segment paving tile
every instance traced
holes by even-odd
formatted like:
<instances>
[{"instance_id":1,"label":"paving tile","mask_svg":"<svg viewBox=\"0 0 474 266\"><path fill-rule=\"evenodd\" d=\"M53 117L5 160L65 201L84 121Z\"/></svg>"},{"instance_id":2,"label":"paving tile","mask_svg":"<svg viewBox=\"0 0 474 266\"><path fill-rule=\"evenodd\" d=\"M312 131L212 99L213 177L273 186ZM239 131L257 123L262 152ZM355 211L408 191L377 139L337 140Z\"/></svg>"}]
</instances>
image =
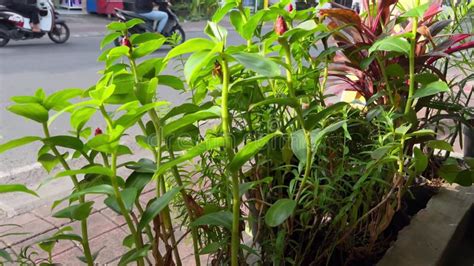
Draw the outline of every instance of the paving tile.
<instances>
[{"instance_id":1,"label":"paving tile","mask_svg":"<svg viewBox=\"0 0 474 266\"><path fill-rule=\"evenodd\" d=\"M114 223L105 217L102 213L98 212L96 212L89 217L87 221L89 239L91 240L96 237L117 227ZM74 222L66 225L73 227L73 233L80 235L81 235L81 224L78 220Z\"/></svg>"},{"instance_id":2,"label":"paving tile","mask_svg":"<svg viewBox=\"0 0 474 266\"><path fill-rule=\"evenodd\" d=\"M60 264L70 266L83 265L85 264L76 257L83 256L83 254L82 250L76 247L75 247L62 253L57 255L53 256L53 262Z\"/></svg>"},{"instance_id":3,"label":"paving tile","mask_svg":"<svg viewBox=\"0 0 474 266\"><path fill-rule=\"evenodd\" d=\"M107 208L102 210L99 212L111 221L116 225L121 227L122 226L126 224L125 218L121 215L117 214L116 212L109 208Z\"/></svg>"},{"instance_id":4,"label":"paving tile","mask_svg":"<svg viewBox=\"0 0 474 266\"><path fill-rule=\"evenodd\" d=\"M96 260L96 263L103 264L114 260L124 254L127 250L122 244L123 239L128 235L122 230L118 228L113 230L99 236L92 240L90 244L92 252L96 252L101 249L101 250Z\"/></svg>"},{"instance_id":5,"label":"paving tile","mask_svg":"<svg viewBox=\"0 0 474 266\"><path fill-rule=\"evenodd\" d=\"M21 228L17 227L13 228L8 231L3 232L2 235L10 234L12 235L3 236L2 241L11 246L24 242L37 236L47 232L53 232L56 228L51 224L34 216L29 216L33 218L30 222L24 223ZM13 217L9 223L16 223L16 221ZM16 233L26 233L24 234L14 234Z\"/></svg>"},{"instance_id":6,"label":"paving tile","mask_svg":"<svg viewBox=\"0 0 474 266\"><path fill-rule=\"evenodd\" d=\"M51 205L44 205L40 207L34 209L31 213L37 217L38 218L42 219L55 226L59 228L66 224L70 222L69 220L65 219L58 218L52 217L53 213L62 209L68 206L68 202L64 202L59 205L53 210L51 209Z\"/></svg>"},{"instance_id":7,"label":"paving tile","mask_svg":"<svg viewBox=\"0 0 474 266\"><path fill-rule=\"evenodd\" d=\"M0 224L0 233L7 232L5 231L10 231L15 228L19 228L16 226L11 226L8 224L13 224L22 226L33 221L37 219L34 214L28 213L23 213L25 214L18 215L2 221Z\"/></svg>"}]
</instances>

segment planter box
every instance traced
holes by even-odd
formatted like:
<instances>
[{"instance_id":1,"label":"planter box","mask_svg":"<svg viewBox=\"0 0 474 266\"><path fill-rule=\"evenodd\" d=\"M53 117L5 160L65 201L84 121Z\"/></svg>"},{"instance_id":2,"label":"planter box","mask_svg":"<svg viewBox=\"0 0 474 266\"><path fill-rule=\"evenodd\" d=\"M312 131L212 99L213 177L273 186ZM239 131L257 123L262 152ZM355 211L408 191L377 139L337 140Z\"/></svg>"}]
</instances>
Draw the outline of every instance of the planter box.
<instances>
[{"instance_id":1,"label":"planter box","mask_svg":"<svg viewBox=\"0 0 474 266\"><path fill-rule=\"evenodd\" d=\"M400 231L397 239L391 248L388 249L385 255L377 265L382 266L415 265L417 266L432 265L474 265L474 242L471 238L474 230L472 226L474 222L473 214L474 192L474 187L463 187L455 185L446 185L428 202L427 207L414 216L409 225ZM464 254L459 253L463 249L468 249L471 251ZM462 260L462 262L454 262L454 258ZM470 226L466 225L470 222Z\"/></svg>"}]
</instances>

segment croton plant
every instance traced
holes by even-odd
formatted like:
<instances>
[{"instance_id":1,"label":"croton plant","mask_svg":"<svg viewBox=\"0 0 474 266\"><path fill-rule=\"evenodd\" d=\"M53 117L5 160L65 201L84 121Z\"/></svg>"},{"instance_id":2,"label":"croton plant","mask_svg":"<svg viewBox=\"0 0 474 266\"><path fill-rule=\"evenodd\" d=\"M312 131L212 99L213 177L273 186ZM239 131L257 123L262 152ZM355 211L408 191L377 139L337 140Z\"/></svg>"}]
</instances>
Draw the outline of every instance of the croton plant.
<instances>
[{"instance_id":1,"label":"croton plant","mask_svg":"<svg viewBox=\"0 0 474 266\"><path fill-rule=\"evenodd\" d=\"M182 265L182 239L191 239L195 264L230 265L256 264L261 265L342 265L364 261L377 261L388 238L386 232L395 214L405 209L404 200L410 190L424 182L438 150L453 151L450 143L436 138L440 124L429 122L421 113L432 112L430 119L464 121L469 111L455 112L453 116L440 116L462 106L458 101L445 102L443 96L464 88L449 82L444 66L450 59L474 46L471 33L452 34L444 29L456 23L451 20L440 20L441 2L417 3L407 10L396 0L364 1L362 15L345 8L314 8L298 11L288 7L289 0L283 1L253 14L238 1L228 1L215 14L204 30L205 37L195 38L173 47L162 59L152 53L173 41L154 33L128 35L129 29L143 22L137 19L124 23L112 22L101 44L102 53L98 59L105 63L99 81L89 89L66 89L47 95L41 90L30 96L15 96L8 110L38 124L45 131L43 136L26 136L0 145L0 152L33 142L42 142L37 158L52 178L70 178L75 185L69 196L57 200L52 207L52 217L81 221L81 235L72 234L66 227L38 244L50 257L29 262L52 264L51 254L57 241L76 241L84 251L83 262L92 266L99 252L90 248L88 218L95 203L91 194L104 195L106 205L125 219L129 234L122 242L128 249L118 264ZM435 177L444 176L448 181L469 185L473 182L471 169L451 160ZM175 107L158 97L163 86L189 93L189 100ZM56 135L49 128L59 116L69 116L71 126L69 135ZM336 100L342 91L357 91L362 104L357 105ZM155 188L156 196L145 205L138 200L147 185ZM1 185L0 192L24 191L34 193L21 185ZM107 127L95 129L89 120L94 116L101 117ZM239 45L230 45L227 38L230 34L242 37ZM233 28L228 30L218 24L227 15ZM150 155L137 160L133 151L148 151ZM121 47L107 48L117 37L123 39ZM166 68L178 69L176 76L162 74ZM178 224L186 234L178 239L175 231ZM0 255L6 259L15 260L3 250ZM134 141L127 141L124 136L132 136Z\"/></svg>"}]
</instances>

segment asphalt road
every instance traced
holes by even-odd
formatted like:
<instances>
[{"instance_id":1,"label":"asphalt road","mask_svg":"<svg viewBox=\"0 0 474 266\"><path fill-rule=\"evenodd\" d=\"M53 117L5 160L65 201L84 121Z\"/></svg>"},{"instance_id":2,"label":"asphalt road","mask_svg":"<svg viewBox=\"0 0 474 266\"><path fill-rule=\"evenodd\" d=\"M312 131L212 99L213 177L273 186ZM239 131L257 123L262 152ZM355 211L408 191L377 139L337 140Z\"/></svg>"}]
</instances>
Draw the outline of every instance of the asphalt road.
<instances>
[{"instance_id":1,"label":"asphalt road","mask_svg":"<svg viewBox=\"0 0 474 266\"><path fill-rule=\"evenodd\" d=\"M41 126L8 112L5 108L11 104L10 97L17 95L32 95L37 88L43 88L47 94L65 88L87 88L95 83L100 76L96 73L102 69L102 63L95 60L100 53L99 46L101 37L72 37L67 43L59 45L52 43L47 37L42 39L25 41L11 41L7 46L0 49L0 143L13 139L25 136L42 134ZM13 169L27 170L36 160L36 152L39 145L29 145L0 155L0 177L4 176ZM184 101L187 97L169 88L164 88L158 93L161 98L176 104ZM53 123L52 128L53 133L65 133L70 127L66 117ZM165 47L152 55L157 57L164 56L169 49ZM203 35L198 32L187 32L187 39ZM100 126L103 121L92 121L91 126ZM230 42L234 44L238 40L237 36L232 36ZM168 74L173 74L171 70L167 70Z\"/></svg>"}]
</instances>

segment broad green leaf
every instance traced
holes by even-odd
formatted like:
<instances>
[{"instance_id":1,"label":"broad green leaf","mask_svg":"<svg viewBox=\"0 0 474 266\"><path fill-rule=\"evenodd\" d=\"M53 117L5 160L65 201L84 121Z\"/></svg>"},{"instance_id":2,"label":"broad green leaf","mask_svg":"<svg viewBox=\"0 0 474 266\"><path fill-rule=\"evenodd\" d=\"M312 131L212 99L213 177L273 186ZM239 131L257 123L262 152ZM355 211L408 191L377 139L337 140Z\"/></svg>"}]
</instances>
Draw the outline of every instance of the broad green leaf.
<instances>
[{"instance_id":1,"label":"broad green leaf","mask_svg":"<svg viewBox=\"0 0 474 266\"><path fill-rule=\"evenodd\" d=\"M167 171L168 169L181 163L192 159L201 154L209 150L215 149L224 146L225 142L224 137L217 137L215 138L211 138L204 141L200 143L194 147L187 150L185 154L171 161L165 163L160 166L156 173L157 176L161 175Z\"/></svg>"},{"instance_id":2,"label":"broad green leaf","mask_svg":"<svg viewBox=\"0 0 474 266\"><path fill-rule=\"evenodd\" d=\"M84 92L82 89L74 88L70 88L72 89L67 89L61 90L50 95L46 98L44 102L44 106L49 110L50 109L58 110L58 111L67 106L70 105L69 100L76 97L80 96Z\"/></svg>"},{"instance_id":3,"label":"broad green leaf","mask_svg":"<svg viewBox=\"0 0 474 266\"><path fill-rule=\"evenodd\" d=\"M136 248L129 251L122 256L118 264L120 266L130 265L130 263L136 261L140 258L141 258L145 257L148 253L151 247L152 246L148 244L138 249L136 249Z\"/></svg>"},{"instance_id":4,"label":"broad green leaf","mask_svg":"<svg viewBox=\"0 0 474 266\"><path fill-rule=\"evenodd\" d=\"M53 214L52 216L56 218L66 218L74 220L83 220L87 218L90 214L92 210L92 205L95 203L92 201L88 201L90 202L85 202L80 204L74 205L72 205Z\"/></svg>"},{"instance_id":5,"label":"broad green leaf","mask_svg":"<svg viewBox=\"0 0 474 266\"><path fill-rule=\"evenodd\" d=\"M317 149L317 148L320 143L325 137L328 134L337 130L343 126L345 123L346 125L346 120L344 120L331 124L323 129L321 130L316 130L313 134L315 135L313 136L312 137L312 142L314 142L313 147L313 149Z\"/></svg>"},{"instance_id":6,"label":"broad green leaf","mask_svg":"<svg viewBox=\"0 0 474 266\"><path fill-rule=\"evenodd\" d=\"M202 110L203 109L199 106L191 103L184 103L180 105L172 108L162 119L162 121L166 121L169 118L182 114L191 113L195 113Z\"/></svg>"},{"instance_id":7,"label":"broad green leaf","mask_svg":"<svg viewBox=\"0 0 474 266\"><path fill-rule=\"evenodd\" d=\"M98 110L97 109L89 107L82 107L84 108L76 109L71 115L70 123L72 128L78 132L81 131L84 126L96 112Z\"/></svg>"},{"instance_id":8,"label":"broad green leaf","mask_svg":"<svg viewBox=\"0 0 474 266\"><path fill-rule=\"evenodd\" d=\"M49 241L67 240L75 241L81 243L82 243L82 237L78 235L74 234L58 234L46 239Z\"/></svg>"},{"instance_id":9,"label":"broad green leaf","mask_svg":"<svg viewBox=\"0 0 474 266\"><path fill-rule=\"evenodd\" d=\"M0 154L11 149L13 149L30 143L41 140L41 138L40 137L32 136L26 136L28 137L23 137L18 139L12 140L8 142L1 144L0 145Z\"/></svg>"},{"instance_id":10,"label":"broad green leaf","mask_svg":"<svg viewBox=\"0 0 474 266\"><path fill-rule=\"evenodd\" d=\"M122 33L118 32L113 32L105 36L102 40L100 44L100 49L102 49L109 44L122 35Z\"/></svg>"},{"instance_id":11,"label":"broad green leaf","mask_svg":"<svg viewBox=\"0 0 474 266\"><path fill-rule=\"evenodd\" d=\"M177 90L183 90L185 89L183 81L177 77L170 75L158 75L157 77L159 81L159 85L162 85L170 87Z\"/></svg>"},{"instance_id":12,"label":"broad green leaf","mask_svg":"<svg viewBox=\"0 0 474 266\"><path fill-rule=\"evenodd\" d=\"M114 31L122 31L127 29L127 25L124 23L115 21L113 22L112 22L107 25L107 29Z\"/></svg>"},{"instance_id":13,"label":"broad green leaf","mask_svg":"<svg viewBox=\"0 0 474 266\"><path fill-rule=\"evenodd\" d=\"M177 46L171 50L168 54L166 58L170 59L177 56L189 53L192 53L197 51L210 50L216 45L214 42L208 39L200 38L195 38L187 41Z\"/></svg>"},{"instance_id":14,"label":"broad green leaf","mask_svg":"<svg viewBox=\"0 0 474 266\"><path fill-rule=\"evenodd\" d=\"M238 171L247 161L258 153L267 143L270 140L276 136L278 136L282 135L282 133L278 131L277 131L255 141L250 142L248 143L241 149L239 151L234 157L230 163L228 167L231 172Z\"/></svg>"},{"instance_id":15,"label":"broad green leaf","mask_svg":"<svg viewBox=\"0 0 474 266\"><path fill-rule=\"evenodd\" d=\"M247 40L251 40L254 35L254 33L256 29L260 23L267 10L261 10L257 12L257 13L250 17L250 19L246 22L242 28L242 37Z\"/></svg>"},{"instance_id":16,"label":"broad green leaf","mask_svg":"<svg viewBox=\"0 0 474 266\"><path fill-rule=\"evenodd\" d=\"M186 114L182 117L165 125L163 129L163 135L165 138L169 136L174 132L184 127L194 123L198 121L219 118L221 112L220 107L216 106L212 106L211 108L204 110L198 111L194 113Z\"/></svg>"},{"instance_id":17,"label":"broad green leaf","mask_svg":"<svg viewBox=\"0 0 474 266\"><path fill-rule=\"evenodd\" d=\"M273 61L258 54L254 53L239 52L231 55L246 68L251 70L261 75L271 77L276 77L281 75L281 71L279 65Z\"/></svg>"},{"instance_id":18,"label":"broad green leaf","mask_svg":"<svg viewBox=\"0 0 474 266\"><path fill-rule=\"evenodd\" d=\"M207 66L216 58L216 54L222 51L223 47L223 42L219 42L214 44L214 48L209 51L202 51L192 54L189 58L185 64L184 69L184 74L186 79L189 84L193 84L197 76L205 66Z\"/></svg>"},{"instance_id":19,"label":"broad green leaf","mask_svg":"<svg viewBox=\"0 0 474 266\"><path fill-rule=\"evenodd\" d=\"M144 33L131 35L130 39L133 45L135 45L139 44L153 40L163 39L164 37L161 35L154 32L146 32Z\"/></svg>"},{"instance_id":20,"label":"broad green leaf","mask_svg":"<svg viewBox=\"0 0 474 266\"><path fill-rule=\"evenodd\" d=\"M126 210L130 212L132 211L133 206L136 201L139 194L138 193L137 189L133 187L129 187L124 189L120 191L120 194L124 203L125 207ZM120 215L122 214L122 212L115 196L116 195L110 195L109 197L105 199L104 203L110 208Z\"/></svg>"},{"instance_id":21,"label":"broad green leaf","mask_svg":"<svg viewBox=\"0 0 474 266\"><path fill-rule=\"evenodd\" d=\"M214 242L209 244L200 250L199 254L201 255L208 254L212 254L219 250L220 249L221 249L226 245L222 242L224 241L219 241L221 242Z\"/></svg>"},{"instance_id":22,"label":"broad green leaf","mask_svg":"<svg viewBox=\"0 0 474 266\"><path fill-rule=\"evenodd\" d=\"M243 30L244 21L242 16L243 16L240 12L236 10L232 10L231 12L230 10L229 16L231 23L236 31L242 36L243 36Z\"/></svg>"},{"instance_id":23,"label":"broad green leaf","mask_svg":"<svg viewBox=\"0 0 474 266\"><path fill-rule=\"evenodd\" d=\"M29 189L24 185L20 184L0 184L0 194L2 193L6 193L21 192L26 193L39 197L37 193Z\"/></svg>"},{"instance_id":24,"label":"broad green leaf","mask_svg":"<svg viewBox=\"0 0 474 266\"><path fill-rule=\"evenodd\" d=\"M416 90L413 96L414 99L430 96L437 94L441 92L446 92L450 91L448 86L445 82L441 81L437 81L428 84L419 89Z\"/></svg>"},{"instance_id":25,"label":"broad green leaf","mask_svg":"<svg viewBox=\"0 0 474 266\"><path fill-rule=\"evenodd\" d=\"M310 113L305 119L305 128L309 130L311 130L315 128L318 123L330 116L342 110L344 110L345 107L349 105L348 103L344 102L339 102L329 106L317 113Z\"/></svg>"},{"instance_id":26,"label":"broad green leaf","mask_svg":"<svg viewBox=\"0 0 474 266\"><path fill-rule=\"evenodd\" d=\"M29 103L36 103L40 104L42 103L42 99L38 97L34 96L15 96L11 97L11 100L16 103L20 104Z\"/></svg>"},{"instance_id":27,"label":"broad green leaf","mask_svg":"<svg viewBox=\"0 0 474 266\"><path fill-rule=\"evenodd\" d=\"M206 26L204 30L204 32L216 42L221 42L225 43L227 38L228 33L227 29L221 26L214 22L210 21L208 21Z\"/></svg>"},{"instance_id":28,"label":"broad green leaf","mask_svg":"<svg viewBox=\"0 0 474 266\"><path fill-rule=\"evenodd\" d=\"M59 173L54 177L58 178L60 177L69 176L83 174L97 174L109 176L113 176L113 171L108 168L101 166L92 166L90 167L81 169L73 170L67 170Z\"/></svg>"},{"instance_id":29,"label":"broad green leaf","mask_svg":"<svg viewBox=\"0 0 474 266\"><path fill-rule=\"evenodd\" d=\"M405 135L408 137L414 137L429 136L436 135L436 134L433 130L429 129L422 129L414 132L412 132L408 134Z\"/></svg>"},{"instance_id":30,"label":"broad green leaf","mask_svg":"<svg viewBox=\"0 0 474 266\"><path fill-rule=\"evenodd\" d=\"M217 10L214 14L212 18L212 21L216 23L220 22L222 19L229 11L237 6L237 2L233 1L228 1L228 2Z\"/></svg>"},{"instance_id":31,"label":"broad green leaf","mask_svg":"<svg viewBox=\"0 0 474 266\"><path fill-rule=\"evenodd\" d=\"M267 178L260 179L260 180L243 183L239 185L239 194L241 198L247 191L251 189L257 185L264 183L270 183L273 179L273 177L265 177Z\"/></svg>"},{"instance_id":32,"label":"broad green leaf","mask_svg":"<svg viewBox=\"0 0 474 266\"><path fill-rule=\"evenodd\" d=\"M405 39L401 37L397 36L390 36L383 39L376 41L369 50L369 54L373 53L374 51L378 51L397 52L402 53L408 55L410 51L410 46L409 42Z\"/></svg>"},{"instance_id":33,"label":"broad green leaf","mask_svg":"<svg viewBox=\"0 0 474 266\"><path fill-rule=\"evenodd\" d=\"M13 105L6 108L11 112L24 117L35 121L41 123L47 122L49 117L48 110L41 105L36 103L29 103L25 104L21 104Z\"/></svg>"},{"instance_id":34,"label":"broad green leaf","mask_svg":"<svg viewBox=\"0 0 474 266\"><path fill-rule=\"evenodd\" d=\"M257 103L250 106L249 110L255 109L256 107L263 106L267 105L274 104L285 106L290 106L294 108L298 106L299 103L297 99L291 98L270 98Z\"/></svg>"},{"instance_id":35,"label":"broad green leaf","mask_svg":"<svg viewBox=\"0 0 474 266\"><path fill-rule=\"evenodd\" d=\"M140 82L136 84L136 96L140 103L144 105L147 104L151 103L156 96L156 91L158 84L158 80L156 77L144 82Z\"/></svg>"},{"instance_id":36,"label":"broad green leaf","mask_svg":"<svg viewBox=\"0 0 474 266\"><path fill-rule=\"evenodd\" d=\"M125 22L125 24L127 28L128 29L129 29L135 26L136 25L145 23L142 19L136 18L130 20Z\"/></svg>"},{"instance_id":37,"label":"broad green leaf","mask_svg":"<svg viewBox=\"0 0 474 266\"><path fill-rule=\"evenodd\" d=\"M61 147L68 148L80 151L83 149L84 145L80 139L75 137L64 135L58 135L60 136L55 136L43 139L42 141L47 145L52 146L57 146Z\"/></svg>"},{"instance_id":38,"label":"broad green leaf","mask_svg":"<svg viewBox=\"0 0 474 266\"><path fill-rule=\"evenodd\" d=\"M458 175L462 170L458 165L456 161L452 162L447 161L440 167L438 171L438 175L444 179L448 182L451 183L455 182L456 178Z\"/></svg>"},{"instance_id":39,"label":"broad green leaf","mask_svg":"<svg viewBox=\"0 0 474 266\"><path fill-rule=\"evenodd\" d=\"M414 151L415 169L416 173L420 174L421 173L425 170L428 165L428 158L418 147L414 147Z\"/></svg>"},{"instance_id":40,"label":"broad green leaf","mask_svg":"<svg viewBox=\"0 0 474 266\"><path fill-rule=\"evenodd\" d=\"M56 113L50 117L47 124L49 126L60 116L66 112L68 112L75 109L76 108L85 106L96 107L100 104L100 102L94 99L92 99L90 100L70 105L67 107Z\"/></svg>"},{"instance_id":41,"label":"broad green leaf","mask_svg":"<svg viewBox=\"0 0 474 266\"><path fill-rule=\"evenodd\" d=\"M426 146L431 148L436 149L444 150L452 152L454 151L452 146L447 142L442 140L431 140L426 143Z\"/></svg>"},{"instance_id":42,"label":"broad green leaf","mask_svg":"<svg viewBox=\"0 0 474 266\"><path fill-rule=\"evenodd\" d=\"M168 206L169 203L181 189L181 187L175 187L164 194L160 197L153 200L148 206L144 212L142 216L138 225L138 227L139 231L140 231L154 219L164 208Z\"/></svg>"},{"instance_id":43,"label":"broad green leaf","mask_svg":"<svg viewBox=\"0 0 474 266\"><path fill-rule=\"evenodd\" d=\"M227 229L231 230L232 228L232 213L229 211L217 211L219 212L215 212L203 215L198 218L191 223L191 226L198 227L196 226L211 225L218 226L222 226Z\"/></svg>"},{"instance_id":44,"label":"broad green leaf","mask_svg":"<svg viewBox=\"0 0 474 266\"><path fill-rule=\"evenodd\" d=\"M128 188L132 187L137 189L137 190L140 194L141 192L146 185L150 182L153 175L152 173L143 173L135 171L130 174L130 175L126 180L125 187Z\"/></svg>"},{"instance_id":45,"label":"broad green leaf","mask_svg":"<svg viewBox=\"0 0 474 266\"><path fill-rule=\"evenodd\" d=\"M470 185L471 187L474 182L474 171L470 169L466 169L458 173L454 182L462 186L469 187Z\"/></svg>"},{"instance_id":46,"label":"broad green leaf","mask_svg":"<svg viewBox=\"0 0 474 266\"><path fill-rule=\"evenodd\" d=\"M290 217L292 214L296 206L296 202L294 200L290 199L279 199L270 207L265 215L265 222L268 226L273 227L275 227L281 224L286 221L286 219Z\"/></svg>"},{"instance_id":47,"label":"broad green leaf","mask_svg":"<svg viewBox=\"0 0 474 266\"><path fill-rule=\"evenodd\" d=\"M79 198L81 196L91 194L102 194L107 195L109 196L114 195L114 190L112 186L107 184L102 184L100 185L94 186L79 190L61 199L57 200L53 203L51 208L53 209L57 206L62 202L66 200Z\"/></svg>"},{"instance_id":48,"label":"broad green leaf","mask_svg":"<svg viewBox=\"0 0 474 266\"><path fill-rule=\"evenodd\" d=\"M60 161L58 157L54 155L47 153L38 156L37 161L41 163L44 169L49 173L60 163Z\"/></svg>"},{"instance_id":49,"label":"broad green leaf","mask_svg":"<svg viewBox=\"0 0 474 266\"><path fill-rule=\"evenodd\" d=\"M143 57L150 54L158 49L163 45L166 40L166 38L160 38L162 39L153 40L142 43L132 51L132 57L136 59L139 58Z\"/></svg>"},{"instance_id":50,"label":"broad green leaf","mask_svg":"<svg viewBox=\"0 0 474 266\"><path fill-rule=\"evenodd\" d=\"M393 146L389 145L385 146L383 146L378 148L371 153L371 158L375 160L379 160L381 159L389 152L393 149Z\"/></svg>"},{"instance_id":51,"label":"broad green leaf","mask_svg":"<svg viewBox=\"0 0 474 266\"><path fill-rule=\"evenodd\" d=\"M100 103L101 103L105 102L108 98L112 96L115 90L115 86L113 83L112 85L106 86L97 86L96 89L89 92L90 97L96 100Z\"/></svg>"},{"instance_id":52,"label":"broad green leaf","mask_svg":"<svg viewBox=\"0 0 474 266\"><path fill-rule=\"evenodd\" d=\"M428 3L426 3L409 10L400 16L401 17L406 17L419 18L423 17L423 16L425 12L428 8L430 4Z\"/></svg>"}]
</instances>

